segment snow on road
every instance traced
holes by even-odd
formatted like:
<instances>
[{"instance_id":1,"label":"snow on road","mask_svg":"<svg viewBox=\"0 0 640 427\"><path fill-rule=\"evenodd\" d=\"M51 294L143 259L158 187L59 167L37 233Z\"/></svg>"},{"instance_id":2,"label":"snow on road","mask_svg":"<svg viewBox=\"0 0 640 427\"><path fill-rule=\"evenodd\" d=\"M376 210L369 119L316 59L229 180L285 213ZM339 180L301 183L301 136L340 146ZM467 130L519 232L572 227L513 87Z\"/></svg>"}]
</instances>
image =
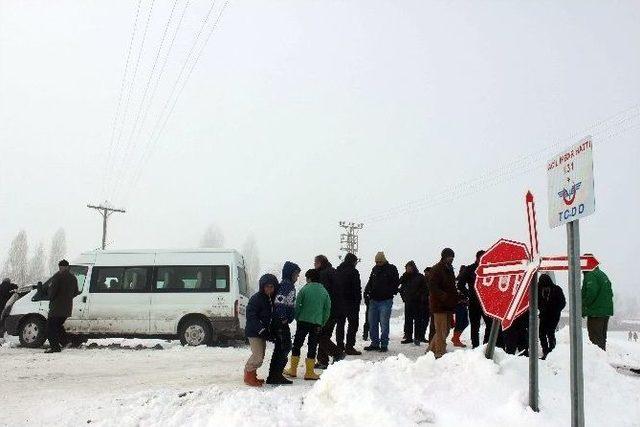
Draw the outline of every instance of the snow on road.
<instances>
[{"instance_id":1,"label":"snow on road","mask_svg":"<svg viewBox=\"0 0 640 427\"><path fill-rule=\"evenodd\" d=\"M366 354L331 366L317 383L296 379L294 386L251 389L242 385L242 368L249 353L246 348L184 348L173 342L154 340L97 340L90 346L46 356L42 351L17 348L13 342L0 347L0 369L2 373L0 424L13 426L32 425L168 426L196 425L201 426L271 425L286 426L402 426L431 424L439 426L540 426L565 426L569 424L569 338L567 329L560 331L558 348L540 365L541 411L538 415L527 408L527 359L497 352L496 363L486 360L481 350L456 350L436 362L431 355L424 356L424 346L400 345L401 317L392 320L392 343L388 354ZM621 374L610 363L638 366L640 359L640 343L628 343L623 333L612 333L607 355L585 342L585 407L588 426L640 426L640 378ZM266 366L259 372L266 376Z\"/></svg>"}]
</instances>

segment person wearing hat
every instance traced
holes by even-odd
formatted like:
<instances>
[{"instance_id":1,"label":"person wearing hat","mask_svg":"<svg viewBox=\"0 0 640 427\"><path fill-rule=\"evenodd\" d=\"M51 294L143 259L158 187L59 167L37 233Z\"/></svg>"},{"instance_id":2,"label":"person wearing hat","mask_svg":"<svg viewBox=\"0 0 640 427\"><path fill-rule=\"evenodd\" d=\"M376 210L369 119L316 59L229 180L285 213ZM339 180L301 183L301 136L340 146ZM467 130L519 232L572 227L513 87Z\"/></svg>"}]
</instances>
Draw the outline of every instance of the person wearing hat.
<instances>
[{"instance_id":1,"label":"person wearing hat","mask_svg":"<svg viewBox=\"0 0 640 427\"><path fill-rule=\"evenodd\" d=\"M446 340L449 334L451 327L450 319L455 309L458 302L458 296L455 273L452 265L455 255L454 251L449 248L445 248L441 253L441 261L434 265L429 273L429 296L430 310L433 315L433 319L435 334L429 343L427 352L432 351L437 359L441 357L446 353Z\"/></svg>"},{"instance_id":2,"label":"person wearing hat","mask_svg":"<svg viewBox=\"0 0 640 427\"><path fill-rule=\"evenodd\" d=\"M49 309L47 321L47 337L51 348L44 353L56 353L62 351L61 342L67 344L66 334L64 327L64 323L68 317L72 315L73 299L78 293L78 286L76 277L69 270L69 262L63 259L59 263L59 271L55 273L48 288L49 304Z\"/></svg>"},{"instance_id":3,"label":"person wearing hat","mask_svg":"<svg viewBox=\"0 0 640 427\"><path fill-rule=\"evenodd\" d=\"M606 344L609 318L613 315L614 311L613 294L611 282L605 273L598 267L592 271L583 271L584 275L582 289L582 316L587 318L587 325L588 335L591 342L606 351Z\"/></svg>"},{"instance_id":4,"label":"person wearing hat","mask_svg":"<svg viewBox=\"0 0 640 427\"><path fill-rule=\"evenodd\" d=\"M389 325L394 296L398 293L399 285L399 274L396 267L388 262L383 252L378 252L375 257L375 265L372 270L369 280L365 288L365 299L370 299L368 320L370 325L370 330L371 344L363 349L366 351L377 351L384 352L388 351L389 331Z\"/></svg>"}]
</instances>

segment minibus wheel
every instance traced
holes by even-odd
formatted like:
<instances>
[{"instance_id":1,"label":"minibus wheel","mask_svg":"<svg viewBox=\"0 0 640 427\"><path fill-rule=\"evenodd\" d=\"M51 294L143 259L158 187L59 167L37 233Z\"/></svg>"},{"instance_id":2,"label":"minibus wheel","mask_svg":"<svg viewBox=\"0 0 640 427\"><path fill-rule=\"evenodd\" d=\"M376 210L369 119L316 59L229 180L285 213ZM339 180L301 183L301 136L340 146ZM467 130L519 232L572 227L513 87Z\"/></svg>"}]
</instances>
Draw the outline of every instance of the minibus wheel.
<instances>
[{"instance_id":1,"label":"minibus wheel","mask_svg":"<svg viewBox=\"0 0 640 427\"><path fill-rule=\"evenodd\" d=\"M38 348L42 346L46 339L46 322L44 318L36 315L31 315L21 322L18 333L20 343L23 347L32 348Z\"/></svg>"},{"instance_id":2,"label":"minibus wheel","mask_svg":"<svg viewBox=\"0 0 640 427\"><path fill-rule=\"evenodd\" d=\"M182 345L189 346L209 345L212 340L212 332L211 327L207 321L198 317L190 317L181 322L182 324L180 330L180 340Z\"/></svg>"}]
</instances>

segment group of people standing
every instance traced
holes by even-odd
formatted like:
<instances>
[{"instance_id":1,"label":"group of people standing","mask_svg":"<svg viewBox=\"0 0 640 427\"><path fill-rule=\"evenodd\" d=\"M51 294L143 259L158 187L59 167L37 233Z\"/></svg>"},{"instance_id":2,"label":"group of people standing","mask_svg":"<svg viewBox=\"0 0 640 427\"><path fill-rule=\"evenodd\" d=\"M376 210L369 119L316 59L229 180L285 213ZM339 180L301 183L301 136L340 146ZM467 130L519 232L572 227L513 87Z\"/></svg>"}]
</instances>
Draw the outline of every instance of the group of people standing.
<instances>
[{"instance_id":1,"label":"group of people standing","mask_svg":"<svg viewBox=\"0 0 640 427\"><path fill-rule=\"evenodd\" d=\"M399 292L404 304L404 336L401 343L420 345L428 342L427 352L433 352L437 359L446 353L448 337L453 329L451 343L457 347L467 347L461 340L462 332L470 325L471 347L479 347L481 325L485 324L483 343L488 342L493 319L485 314L475 288L476 270L484 251L477 251L474 263L461 267L457 276L452 265L456 254L451 248L444 248L438 263L420 272L414 261L408 261L401 277L395 265L388 262L383 252L376 253L375 263L363 292L355 254L348 253L338 268L334 268L325 255L317 255L314 260L314 268L305 272L305 284L297 294L295 286L301 272L299 265L288 261L283 265L281 282L273 274L264 274L259 281L259 291L251 297L246 311L247 323L245 331L252 353L245 366L244 382L252 387L266 384L292 384L291 378L297 378L303 344L307 341L304 380L320 379L314 369L326 369L331 361L337 362L349 355L362 355L355 347L361 301L364 297L367 312L363 338L370 334L370 343L364 351L388 352L389 327L394 298ZM583 287L583 315L587 317L589 336L592 342L605 349L608 318L613 314L613 295L610 282L603 271L585 272ZM556 346L555 332L566 303L563 291L547 273L539 276L539 333L544 359ZM496 345L511 354L528 354L528 317L525 313L518 318L508 330L498 334ZM267 340L275 344L266 381L257 377L257 370L264 361ZM296 320L296 330L292 340L290 325Z\"/></svg>"}]
</instances>

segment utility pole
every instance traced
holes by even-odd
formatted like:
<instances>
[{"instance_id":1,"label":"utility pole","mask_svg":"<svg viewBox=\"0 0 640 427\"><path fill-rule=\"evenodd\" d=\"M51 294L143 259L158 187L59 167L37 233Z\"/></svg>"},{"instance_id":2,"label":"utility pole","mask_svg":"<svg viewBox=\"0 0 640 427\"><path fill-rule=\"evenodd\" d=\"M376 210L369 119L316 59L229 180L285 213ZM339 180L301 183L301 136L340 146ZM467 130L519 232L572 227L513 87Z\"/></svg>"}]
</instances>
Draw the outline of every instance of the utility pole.
<instances>
[{"instance_id":1,"label":"utility pole","mask_svg":"<svg viewBox=\"0 0 640 427\"><path fill-rule=\"evenodd\" d=\"M122 209L118 209L108 206L108 202L105 201L102 205L87 205L88 208L97 210L103 218L102 243L102 250L105 250L106 246L107 224L108 217L114 212L121 213L125 213L126 211Z\"/></svg>"},{"instance_id":2,"label":"utility pole","mask_svg":"<svg viewBox=\"0 0 640 427\"><path fill-rule=\"evenodd\" d=\"M357 256L358 248L358 231L363 228L363 223L358 223L358 224L351 222L340 221L338 225L346 231L340 235L340 242L341 246L340 250L348 253L352 253Z\"/></svg>"}]
</instances>

